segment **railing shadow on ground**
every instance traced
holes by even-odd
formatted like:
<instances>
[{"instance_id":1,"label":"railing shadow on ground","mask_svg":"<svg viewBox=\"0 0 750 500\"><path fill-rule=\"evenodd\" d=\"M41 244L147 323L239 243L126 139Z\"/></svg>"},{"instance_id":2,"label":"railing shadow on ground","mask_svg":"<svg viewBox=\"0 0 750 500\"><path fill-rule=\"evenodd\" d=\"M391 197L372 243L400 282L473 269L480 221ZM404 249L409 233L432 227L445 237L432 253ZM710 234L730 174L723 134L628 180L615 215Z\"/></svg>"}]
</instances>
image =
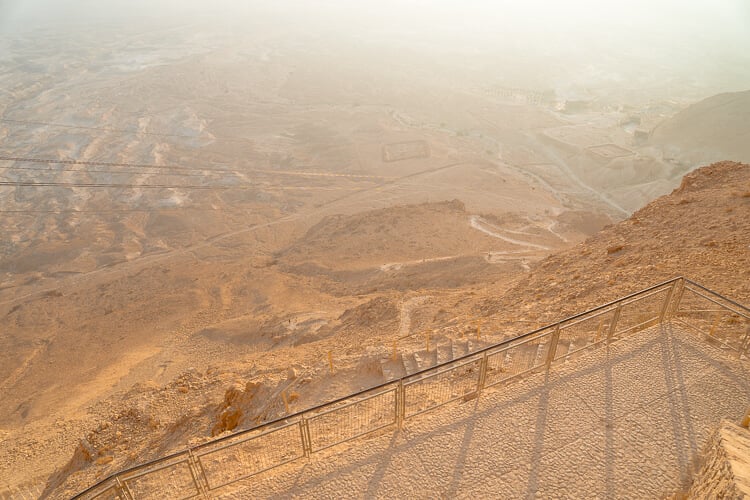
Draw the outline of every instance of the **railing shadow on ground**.
<instances>
[{"instance_id":1,"label":"railing shadow on ground","mask_svg":"<svg viewBox=\"0 0 750 500\"><path fill-rule=\"evenodd\" d=\"M381 469L397 455L416 449L436 438L463 433L464 439L453 451L453 462L456 468L449 484L445 486L445 497L450 497L451 488L459 488L460 470L467 464L463 460L466 455L468 442L478 433L472 431L471 439L467 438L476 421L483 420L505 428L515 425L518 412L524 408L531 407L538 411L549 406L538 404L542 399L549 399L550 394L557 395L568 386L577 384L605 369L602 365L618 365L631 363L649 351L657 348L661 341L660 336L656 336L634 348L608 354L606 363L591 364L581 369L569 370L549 378L547 372L537 372L520 383L530 383L530 387L524 387L520 392L494 391L492 405L485 404L481 407L462 405L455 405L453 409L461 409L460 417L447 420L433 414L427 429L413 430L407 437L397 433L392 433L393 439L386 445L383 440L376 441L374 448L363 457L358 456L333 469L323 468L320 473L304 474L301 467L275 469L294 485L283 487L282 494L273 486L271 497L279 497L296 492L315 490L325 483L339 481L364 469L375 467ZM542 450L554 446L547 442L552 436L559 436L556 420L534 414L530 420L537 422L536 431L530 445L522 451L528 454L530 463L534 462L534 446ZM511 449L509 459L513 464L506 472L524 467L518 449ZM590 430L578 427L571 431L568 441L574 441L588 435ZM278 485L282 477L268 476L270 482L263 485ZM243 487L251 488L259 485L247 483ZM449 456L441 453L441 459L450 460ZM536 474L532 466L529 477ZM483 399L478 398L471 401L475 404ZM543 456L545 452L541 451L535 456ZM495 469L495 475L504 472ZM342 445L342 451L347 450L346 445ZM505 425L497 419L504 419ZM420 464L412 463L416 468ZM530 485L536 488L536 483Z\"/></svg>"},{"instance_id":2,"label":"railing shadow on ground","mask_svg":"<svg viewBox=\"0 0 750 500\"><path fill-rule=\"evenodd\" d=\"M399 429L411 418L458 400L467 401L478 397L485 388L507 384L532 373L549 371L552 366L565 364L588 351L608 345L631 334L671 319L700 333L709 341L741 357L747 356L750 338L750 309L685 278L678 277L552 324L409 375L345 397L162 458L115 473L74 497L78 499L100 499L181 498L208 497L225 486L366 435L387 429Z\"/></svg>"}]
</instances>

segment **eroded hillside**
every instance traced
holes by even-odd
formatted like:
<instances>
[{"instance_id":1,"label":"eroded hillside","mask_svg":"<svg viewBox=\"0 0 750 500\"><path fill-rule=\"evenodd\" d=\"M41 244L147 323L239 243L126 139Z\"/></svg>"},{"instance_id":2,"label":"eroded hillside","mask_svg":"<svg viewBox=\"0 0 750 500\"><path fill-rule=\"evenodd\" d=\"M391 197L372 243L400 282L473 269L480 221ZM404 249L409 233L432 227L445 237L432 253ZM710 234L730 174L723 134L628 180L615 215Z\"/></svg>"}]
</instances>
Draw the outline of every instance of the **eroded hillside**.
<instances>
[{"instance_id":1,"label":"eroded hillside","mask_svg":"<svg viewBox=\"0 0 750 500\"><path fill-rule=\"evenodd\" d=\"M475 311L484 315L503 315L502 311L508 304L515 304L548 321L603 302L676 276L686 276L744 304L750 301L750 165L732 162L720 162L697 170L685 176L680 186L671 193L652 202L623 222L607 227L589 239L573 248L548 257L539 263L500 299L486 299Z\"/></svg>"},{"instance_id":2,"label":"eroded hillside","mask_svg":"<svg viewBox=\"0 0 750 500\"><path fill-rule=\"evenodd\" d=\"M747 304L750 296L750 165L726 162L704 167L688 175L672 194L659 198L623 222L607 227L587 240L541 260L510 284L489 274L484 282L451 289L426 288L405 294L384 292L323 322L316 315L292 317L268 333L264 356L246 357L246 361L194 367L165 384L149 383L136 385L93 406L89 417L77 426L60 420L60 434L68 444L69 462L52 480L49 491L70 493L115 470L206 440L223 432L240 429L283 415L286 410L280 393L285 392L292 412L385 381L381 363L389 357L391 343L405 333L413 335L430 328L437 335L446 329L473 329L480 319L488 341L521 332L680 274L686 276ZM227 336L239 351L251 339L228 322L224 325L206 329L205 336ZM458 202L416 210L443 210L464 216ZM311 231L315 234L334 234L331 219ZM23 443L16 441L3 455L7 467L10 453L24 452ZM331 373L326 353L331 352L335 370ZM397 215L400 209L385 212L389 217ZM286 256L296 255L293 245Z\"/></svg>"},{"instance_id":3,"label":"eroded hillside","mask_svg":"<svg viewBox=\"0 0 750 500\"><path fill-rule=\"evenodd\" d=\"M688 107L655 127L651 135L650 142L662 149L665 157L693 163L713 161L720 159L728 159L745 162L750 161L750 143L747 139L747 125L750 121L750 91L719 94L705 99Z\"/></svg>"}]
</instances>

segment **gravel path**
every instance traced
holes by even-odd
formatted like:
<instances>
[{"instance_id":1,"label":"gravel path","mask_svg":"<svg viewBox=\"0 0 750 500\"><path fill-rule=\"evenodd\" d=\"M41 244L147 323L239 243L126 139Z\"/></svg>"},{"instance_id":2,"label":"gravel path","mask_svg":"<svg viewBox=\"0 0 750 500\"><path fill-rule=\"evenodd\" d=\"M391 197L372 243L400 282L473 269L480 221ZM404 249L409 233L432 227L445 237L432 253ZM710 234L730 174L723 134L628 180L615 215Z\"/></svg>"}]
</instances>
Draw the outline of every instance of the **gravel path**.
<instances>
[{"instance_id":1,"label":"gravel path","mask_svg":"<svg viewBox=\"0 0 750 500\"><path fill-rule=\"evenodd\" d=\"M651 328L570 362L504 387L487 390L478 400L450 405L408 420L400 433L389 432L345 444L239 483L222 492L224 498L267 497L329 498L333 497L466 498L474 496L505 498L655 498L676 491L689 479L694 458L721 418L740 419L750 405L750 382L747 363L736 360L731 355L707 344L693 333L670 324Z\"/></svg>"}]
</instances>

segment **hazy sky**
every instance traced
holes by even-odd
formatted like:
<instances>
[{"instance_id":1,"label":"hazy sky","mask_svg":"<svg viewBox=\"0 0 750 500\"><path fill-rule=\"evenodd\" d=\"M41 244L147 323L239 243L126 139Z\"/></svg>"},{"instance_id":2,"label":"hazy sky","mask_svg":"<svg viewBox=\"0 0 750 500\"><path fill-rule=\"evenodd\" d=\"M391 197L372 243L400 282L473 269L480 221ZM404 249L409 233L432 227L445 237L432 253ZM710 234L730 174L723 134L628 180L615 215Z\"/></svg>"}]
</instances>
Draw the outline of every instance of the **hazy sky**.
<instances>
[{"instance_id":1,"label":"hazy sky","mask_svg":"<svg viewBox=\"0 0 750 500\"><path fill-rule=\"evenodd\" d=\"M209 17L235 19L254 16L263 11L276 13L276 23L304 20L312 25L329 25L339 23L342 30L381 27L384 23L402 30L420 32L429 35L444 31L455 31L470 37L477 34L497 33L498 28L537 33L565 32L572 36L615 30L626 32L661 31L683 34L691 30L709 38L747 41L750 24L750 2L744 0L443 0L285 0L0 0L0 26L5 29L13 26L85 21L93 19L155 17L171 22L174 17L202 19Z\"/></svg>"},{"instance_id":2,"label":"hazy sky","mask_svg":"<svg viewBox=\"0 0 750 500\"><path fill-rule=\"evenodd\" d=\"M750 67L750 0L363 0L0 0L0 37L12 38L14 34L39 27L84 30L93 26L124 26L131 34L142 26L192 24L195 31L249 34L257 33L274 38L324 37L341 40L341 47L354 40L426 51L432 56L466 53L528 58L541 68L552 63L579 64L583 71L612 73L621 60L623 68L644 71L659 71L669 78L671 71L682 78L693 72L720 83L726 70L729 89L750 88L750 80L744 83L745 67Z\"/></svg>"}]
</instances>

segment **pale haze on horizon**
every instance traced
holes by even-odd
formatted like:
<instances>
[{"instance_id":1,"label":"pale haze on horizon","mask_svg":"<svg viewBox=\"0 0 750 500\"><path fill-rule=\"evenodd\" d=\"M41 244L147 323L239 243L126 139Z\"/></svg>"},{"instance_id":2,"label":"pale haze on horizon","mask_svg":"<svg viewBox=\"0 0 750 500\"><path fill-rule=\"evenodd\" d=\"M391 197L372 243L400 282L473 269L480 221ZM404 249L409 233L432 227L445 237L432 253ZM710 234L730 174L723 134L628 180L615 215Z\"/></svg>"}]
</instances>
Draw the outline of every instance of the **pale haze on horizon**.
<instances>
[{"instance_id":1,"label":"pale haze on horizon","mask_svg":"<svg viewBox=\"0 0 750 500\"><path fill-rule=\"evenodd\" d=\"M663 1L599 2L591 0L573 0L564 2L528 1L388 0L376 3L335 0L316 2L294 0L284 2L219 0L214 2L165 0L107 1L76 0L64 3L45 0L0 0L0 41L39 29L43 32L94 32L105 40L124 30L131 34L151 30L155 27L186 26L195 33L242 37L263 34L270 40L298 40L326 38L348 50L376 46L424 54L443 64L491 69L495 65L519 70L503 74L508 84L542 88L605 84L638 85L639 79L670 78L704 88L699 97L750 88L750 29L750 4L742 0L704 1ZM199 40L179 47L187 54L204 51Z\"/></svg>"},{"instance_id":2,"label":"pale haze on horizon","mask_svg":"<svg viewBox=\"0 0 750 500\"><path fill-rule=\"evenodd\" d=\"M742 0L707 1L703 0L649 2L642 0L627 2L573 0L564 2L528 1L387 0L375 3L334 0L315 2L299 0L280 2L257 1L245 2L222 0L212 2L163 0L107 1L77 0L65 3L40 0L1 0L0 5L0 38L39 28L49 31L101 29L101 37L112 36L118 25L132 32L142 25L145 31L154 23L162 26L191 24L194 31L245 34L263 30L270 38L323 37L338 39L343 45L357 39L365 43L384 43L428 53L436 57L463 54L491 57L496 54L520 55L542 68L551 60L584 67L621 62L620 71L627 76L632 66L645 65L652 71L687 73L695 69L724 84L718 83L716 90L739 90L750 86L738 65L750 66L750 4Z\"/></svg>"}]
</instances>

